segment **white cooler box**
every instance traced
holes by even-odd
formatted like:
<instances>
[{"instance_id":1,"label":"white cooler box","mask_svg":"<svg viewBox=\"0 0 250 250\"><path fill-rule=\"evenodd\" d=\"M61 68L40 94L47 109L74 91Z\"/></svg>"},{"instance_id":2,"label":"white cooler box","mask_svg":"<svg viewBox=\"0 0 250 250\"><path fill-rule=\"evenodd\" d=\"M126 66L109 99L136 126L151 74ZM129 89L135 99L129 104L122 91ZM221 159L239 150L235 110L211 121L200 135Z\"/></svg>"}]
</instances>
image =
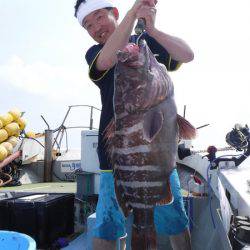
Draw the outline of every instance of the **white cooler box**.
<instances>
[{"instance_id":1,"label":"white cooler box","mask_svg":"<svg viewBox=\"0 0 250 250\"><path fill-rule=\"evenodd\" d=\"M95 174L94 175L94 194L98 194L99 192L100 175L99 162L97 153L98 137L98 130L85 130L81 132L81 167L82 171Z\"/></svg>"}]
</instances>

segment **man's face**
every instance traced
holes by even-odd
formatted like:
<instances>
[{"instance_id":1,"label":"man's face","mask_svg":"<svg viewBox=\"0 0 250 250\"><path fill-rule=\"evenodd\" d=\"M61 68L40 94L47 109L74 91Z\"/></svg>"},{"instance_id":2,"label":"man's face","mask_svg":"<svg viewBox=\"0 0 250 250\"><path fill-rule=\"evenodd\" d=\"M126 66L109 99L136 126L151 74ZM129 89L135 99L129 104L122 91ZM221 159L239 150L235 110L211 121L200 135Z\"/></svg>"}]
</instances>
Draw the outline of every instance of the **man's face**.
<instances>
[{"instance_id":1,"label":"man's face","mask_svg":"<svg viewBox=\"0 0 250 250\"><path fill-rule=\"evenodd\" d=\"M83 21L82 25L88 32L91 37L97 42L101 44L103 44L107 41L110 36L114 31L118 24L117 19L114 14L112 10L103 9L99 9L99 10L94 11L85 17Z\"/></svg>"}]
</instances>

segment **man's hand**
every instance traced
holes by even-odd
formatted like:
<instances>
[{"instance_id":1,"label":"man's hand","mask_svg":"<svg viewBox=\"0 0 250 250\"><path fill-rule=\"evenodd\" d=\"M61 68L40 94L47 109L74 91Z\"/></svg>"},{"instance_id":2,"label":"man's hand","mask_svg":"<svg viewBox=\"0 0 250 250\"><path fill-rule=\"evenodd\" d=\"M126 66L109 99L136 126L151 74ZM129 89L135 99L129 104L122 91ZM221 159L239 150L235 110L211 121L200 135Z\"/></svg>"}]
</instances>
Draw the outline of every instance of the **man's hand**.
<instances>
[{"instance_id":1,"label":"man's hand","mask_svg":"<svg viewBox=\"0 0 250 250\"><path fill-rule=\"evenodd\" d=\"M182 39L169 35L159 30L155 27L156 10L155 6L157 2L157 0L137 0L131 10L136 19L142 18L145 19L146 23L146 27L145 28L147 33L166 49L173 59L181 63L186 63L192 61L194 57L193 51L191 49Z\"/></svg>"},{"instance_id":2,"label":"man's hand","mask_svg":"<svg viewBox=\"0 0 250 250\"><path fill-rule=\"evenodd\" d=\"M133 6L130 11L135 15L136 18L137 14L137 13L139 9L143 6L147 6L154 7L156 5L157 1L158 0L136 0Z\"/></svg>"},{"instance_id":3,"label":"man's hand","mask_svg":"<svg viewBox=\"0 0 250 250\"><path fill-rule=\"evenodd\" d=\"M152 7L148 5L142 5L137 12L136 17L138 18L142 18L144 19L146 23L146 27L145 28L147 33L150 35L154 32L155 28L156 9L155 7Z\"/></svg>"}]
</instances>

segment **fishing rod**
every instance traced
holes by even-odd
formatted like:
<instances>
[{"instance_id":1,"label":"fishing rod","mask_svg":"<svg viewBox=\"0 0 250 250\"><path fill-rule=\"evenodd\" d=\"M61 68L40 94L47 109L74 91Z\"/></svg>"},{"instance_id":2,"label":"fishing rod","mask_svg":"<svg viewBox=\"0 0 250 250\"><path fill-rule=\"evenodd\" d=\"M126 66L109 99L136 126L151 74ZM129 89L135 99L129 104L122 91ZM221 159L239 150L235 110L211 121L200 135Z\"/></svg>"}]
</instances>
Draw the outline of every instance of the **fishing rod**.
<instances>
[{"instance_id":1,"label":"fishing rod","mask_svg":"<svg viewBox=\"0 0 250 250\"><path fill-rule=\"evenodd\" d=\"M244 152L237 157L234 156L230 158L222 158L224 157L215 158L211 163L211 169L216 169L219 165L219 163L223 161L226 162L230 162L236 167L237 167L250 156L250 133L249 129L247 125L243 126L239 124L235 124L234 128L229 132L227 133L226 138L226 142L233 148L237 151L242 151Z\"/></svg>"},{"instance_id":2,"label":"fishing rod","mask_svg":"<svg viewBox=\"0 0 250 250\"><path fill-rule=\"evenodd\" d=\"M226 141L229 145L228 147L218 148L214 146L210 146L206 149L200 150L190 150L190 148L186 148L184 144L180 144L178 147L178 155L180 160L181 160L188 156L200 153L207 153L209 154L202 156L208 158L212 165L212 169L216 169L219 164L219 162L226 161L230 162L229 161L233 163L235 167L239 166L244 160L250 156L250 133L249 129L247 125L243 126L237 123L231 131L227 133L226 137ZM216 153L220 151L231 151L229 150L243 151L243 153L237 156L240 156L238 157L233 157L229 158L221 157L217 158Z\"/></svg>"}]
</instances>

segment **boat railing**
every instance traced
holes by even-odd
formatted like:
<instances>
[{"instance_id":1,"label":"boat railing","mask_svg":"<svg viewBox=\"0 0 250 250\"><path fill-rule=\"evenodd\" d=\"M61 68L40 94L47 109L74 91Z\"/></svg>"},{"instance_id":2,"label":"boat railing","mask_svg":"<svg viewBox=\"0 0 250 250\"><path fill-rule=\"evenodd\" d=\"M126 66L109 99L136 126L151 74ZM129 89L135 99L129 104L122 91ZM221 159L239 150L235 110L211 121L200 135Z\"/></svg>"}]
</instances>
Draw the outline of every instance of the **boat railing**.
<instances>
[{"instance_id":1,"label":"boat railing","mask_svg":"<svg viewBox=\"0 0 250 250\"><path fill-rule=\"evenodd\" d=\"M51 129L48 123L42 115L41 116L41 117L47 126L47 130L52 130L55 135L54 140L53 138L52 148L56 147L55 149L60 151L60 150L64 136L66 137L66 153L68 150L68 139L67 130L70 129L77 129L81 128L82 129L96 130L99 128L95 128L94 125L94 111L102 112L100 111L102 110L98 108L90 105L69 105L66 113L60 126L55 129ZM79 107L88 108L90 113L89 114L89 125L85 126L82 125L78 126L65 126L65 124L70 113L74 108L78 108Z\"/></svg>"}]
</instances>

